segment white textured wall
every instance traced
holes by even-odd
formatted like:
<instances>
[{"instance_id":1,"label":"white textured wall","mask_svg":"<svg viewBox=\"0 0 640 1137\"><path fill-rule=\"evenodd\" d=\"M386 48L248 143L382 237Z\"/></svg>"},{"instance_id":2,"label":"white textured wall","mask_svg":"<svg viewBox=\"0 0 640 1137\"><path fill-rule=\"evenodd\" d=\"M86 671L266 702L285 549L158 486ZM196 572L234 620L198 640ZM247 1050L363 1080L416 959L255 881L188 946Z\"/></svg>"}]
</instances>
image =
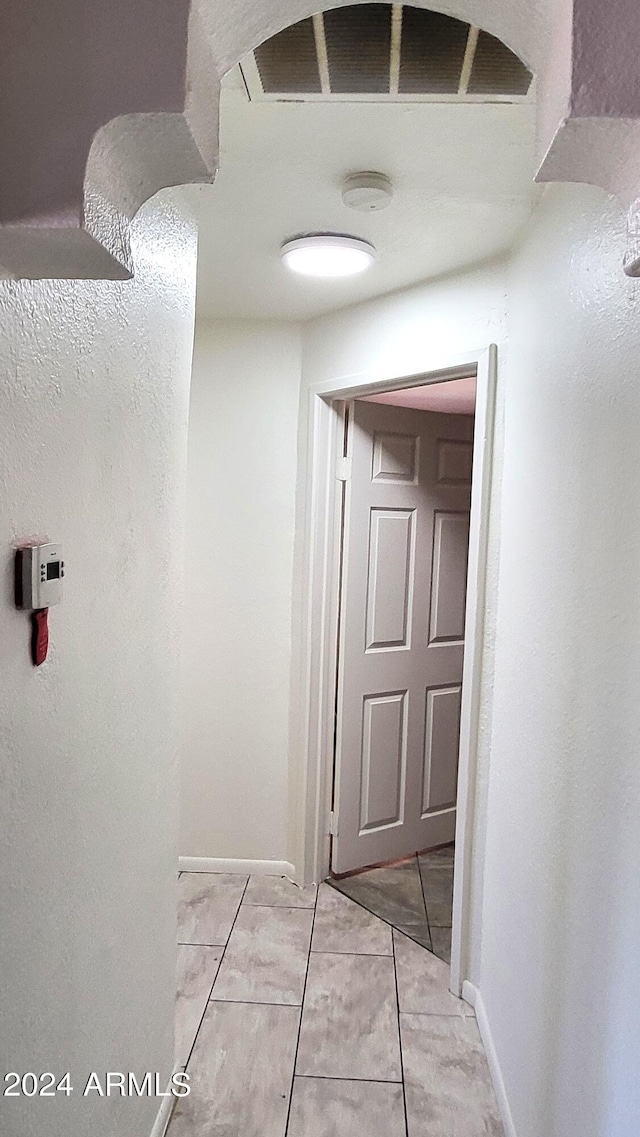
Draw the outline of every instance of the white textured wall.
<instances>
[{"instance_id":1,"label":"white textured wall","mask_svg":"<svg viewBox=\"0 0 640 1137\"><path fill-rule=\"evenodd\" d=\"M304 385L342 377L362 375L364 380L379 377L411 375L427 369L434 369L457 354L467 353L501 340L505 333L504 264L499 260L466 272L457 273L319 318L305 325L304 352Z\"/></svg>"},{"instance_id":2,"label":"white textured wall","mask_svg":"<svg viewBox=\"0 0 640 1137\"><path fill-rule=\"evenodd\" d=\"M0 607L0 792L1 954L0 1068L4 1071L71 1072L74 1093L70 1098L0 1099L0 1130L9 1137L126 1137L149 1134L159 1101L81 1096L89 1071L158 1071L164 1083L171 1071L177 824L176 759L177 583L180 573L186 431L195 285L195 235L165 197L165 213L158 202L147 206L134 225L137 278L130 282L43 282L0 285L0 544L3 562ZM33 536L63 542L67 570L65 602L52 610L49 662L36 671L29 661L29 618L12 607L12 546Z\"/></svg>"},{"instance_id":3,"label":"white textured wall","mask_svg":"<svg viewBox=\"0 0 640 1137\"><path fill-rule=\"evenodd\" d=\"M509 273L509 355L506 368L505 440L501 553L480 987L493 1031L518 1137L633 1137L640 1117L640 1004L637 985L640 944L640 714L640 286L620 272L626 231L623 212L600 192L583 186L549 188Z\"/></svg>"},{"instance_id":4,"label":"white textured wall","mask_svg":"<svg viewBox=\"0 0 640 1137\"><path fill-rule=\"evenodd\" d=\"M296 441L300 379L300 331L295 325L240 320L198 323L190 411L187 507L187 560L183 673L185 731L181 777L181 853L187 856L287 860L288 733L291 654L291 605L296 481Z\"/></svg>"}]
</instances>

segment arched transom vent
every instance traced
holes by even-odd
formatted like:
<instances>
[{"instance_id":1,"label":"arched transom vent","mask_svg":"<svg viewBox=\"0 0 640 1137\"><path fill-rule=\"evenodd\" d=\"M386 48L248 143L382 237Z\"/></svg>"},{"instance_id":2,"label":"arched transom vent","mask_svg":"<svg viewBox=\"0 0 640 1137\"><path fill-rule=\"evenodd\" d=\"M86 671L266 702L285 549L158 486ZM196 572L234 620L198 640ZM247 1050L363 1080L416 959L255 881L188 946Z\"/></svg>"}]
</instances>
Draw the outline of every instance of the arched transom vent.
<instances>
[{"instance_id":1,"label":"arched transom vent","mask_svg":"<svg viewBox=\"0 0 640 1137\"><path fill-rule=\"evenodd\" d=\"M495 37L464 22L436 12L399 4L370 3L331 9L290 26L261 45L240 64L251 100L289 100L519 101L528 94L532 76L520 59Z\"/></svg>"}]
</instances>

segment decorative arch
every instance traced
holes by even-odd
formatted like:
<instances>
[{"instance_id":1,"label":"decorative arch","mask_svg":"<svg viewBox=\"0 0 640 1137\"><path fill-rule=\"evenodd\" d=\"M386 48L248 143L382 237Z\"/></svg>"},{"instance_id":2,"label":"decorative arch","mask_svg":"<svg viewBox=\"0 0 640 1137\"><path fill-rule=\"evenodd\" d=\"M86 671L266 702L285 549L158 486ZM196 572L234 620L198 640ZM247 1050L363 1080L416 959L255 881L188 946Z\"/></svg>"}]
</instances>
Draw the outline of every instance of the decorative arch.
<instances>
[{"instance_id":1,"label":"decorative arch","mask_svg":"<svg viewBox=\"0 0 640 1137\"><path fill-rule=\"evenodd\" d=\"M23 0L4 6L0 52L4 95L0 134L3 174L0 190L0 275L11 278L69 277L119 279L133 275L128 228L139 207L161 188L215 179L220 78L262 41L318 10L318 0L196 0L109 0L109 5L86 5L83 0ZM590 182L617 196L629 210L629 244L625 272L640 276L640 66L636 46L640 39L640 6L634 0L489 0L412 0L416 4L481 27L503 41L537 75L539 181ZM355 0L332 0L332 8Z\"/></svg>"}]
</instances>

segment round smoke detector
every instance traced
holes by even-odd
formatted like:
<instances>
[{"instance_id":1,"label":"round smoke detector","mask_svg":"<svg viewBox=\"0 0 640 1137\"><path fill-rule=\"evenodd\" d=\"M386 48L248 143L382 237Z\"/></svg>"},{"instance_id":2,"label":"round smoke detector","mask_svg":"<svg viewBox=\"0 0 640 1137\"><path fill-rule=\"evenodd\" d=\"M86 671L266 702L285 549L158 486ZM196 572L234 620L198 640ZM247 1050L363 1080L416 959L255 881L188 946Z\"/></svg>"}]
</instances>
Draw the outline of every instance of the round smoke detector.
<instances>
[{"instance_id":1,"label":"round smoke detector","mask_svg":"<svg viewBox=\"0 0 640 1137\"><path fill-rule=\"evenodd\" d=\"M380 210L386 208L390 203L393 197L393 188L390 179L381 173L373 172L362 172L354 174L347 178L343 185L342 192L342 200L348 207L358 211L367 212Z\"/></svg>"}]
</instances>

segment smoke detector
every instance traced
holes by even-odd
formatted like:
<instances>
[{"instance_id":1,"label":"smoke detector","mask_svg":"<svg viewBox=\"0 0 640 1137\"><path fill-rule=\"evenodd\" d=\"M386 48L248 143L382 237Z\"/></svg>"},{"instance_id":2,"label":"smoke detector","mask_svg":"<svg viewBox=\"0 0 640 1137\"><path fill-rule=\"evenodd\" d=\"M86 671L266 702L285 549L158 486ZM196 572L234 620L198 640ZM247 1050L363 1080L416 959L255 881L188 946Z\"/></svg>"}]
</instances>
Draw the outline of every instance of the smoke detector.
<instances>
[{"instance_id":1,"label":"smoke detector","mask_svg":"<svg viewBox=\"0 0 640 1137\"><path fill-rule=\"evenodd\" d=\"M342 199L345 205L357 211L366 212L376 211L386 208L390 203L393 197L393 188L390 179L384 174L369 171L356 173L348 177L342 186Z\"/></svg>"}]
</instances>

